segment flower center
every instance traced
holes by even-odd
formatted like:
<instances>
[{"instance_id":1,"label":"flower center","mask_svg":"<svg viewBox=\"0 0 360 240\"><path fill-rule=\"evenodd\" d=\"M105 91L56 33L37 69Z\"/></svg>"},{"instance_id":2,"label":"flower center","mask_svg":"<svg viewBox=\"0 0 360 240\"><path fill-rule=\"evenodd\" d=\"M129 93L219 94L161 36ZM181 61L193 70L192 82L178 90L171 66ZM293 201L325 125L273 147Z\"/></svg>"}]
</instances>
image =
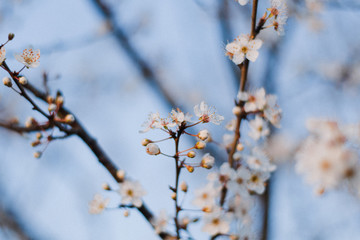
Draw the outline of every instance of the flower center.
<instances>
[{"instance_id":1,"label":"flower center","mask_svg":"<svg viewBox=\"0 0 360 240\"><path fill-rule=\"evenodd\" d=\"M241 48L241 52L245 54L248 52L248 47L244 46Z\"/></svg>"}]
</instances>

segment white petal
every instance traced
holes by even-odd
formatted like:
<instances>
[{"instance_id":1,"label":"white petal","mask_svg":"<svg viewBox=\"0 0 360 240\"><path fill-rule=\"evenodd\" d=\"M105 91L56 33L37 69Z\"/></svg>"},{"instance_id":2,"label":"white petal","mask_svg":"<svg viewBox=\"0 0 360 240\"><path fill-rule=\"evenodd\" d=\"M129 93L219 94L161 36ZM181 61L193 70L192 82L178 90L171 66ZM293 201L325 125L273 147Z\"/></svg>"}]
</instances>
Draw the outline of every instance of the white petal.
<instances>
[{"instance_id":1,"label":"white petal","mask_svg":"<svg viewBox=\"0 0 360 240\"><path fill-rule=\"evenodd\" d=\"M246 55L246 58L253 62L255 62L259 54L259 52L255 50L253 50L249 51Z\"/></svg>"},{"instance_id":2,"label":"white petal","mask_svg":"<svg viewBox=\"0 0 360 240\"><path fill-rule=\"evenodd\" d=\"M243 53L239 53L241 54L235 54L233 57L232 61L237 65L241 64L244 60L245 56Z\"/></svg>"}]
</instances>

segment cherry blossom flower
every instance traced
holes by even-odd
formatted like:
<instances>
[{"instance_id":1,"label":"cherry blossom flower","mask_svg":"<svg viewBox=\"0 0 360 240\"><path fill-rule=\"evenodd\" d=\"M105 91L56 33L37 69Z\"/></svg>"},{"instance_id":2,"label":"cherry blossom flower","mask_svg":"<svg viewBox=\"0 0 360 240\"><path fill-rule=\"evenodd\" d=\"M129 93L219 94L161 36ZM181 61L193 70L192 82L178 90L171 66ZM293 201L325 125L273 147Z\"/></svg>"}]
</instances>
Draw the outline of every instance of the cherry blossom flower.
<instances>
[{"instance_id":1,"label":"cherry blossom flower","mask_svg":"<svg viewBox=\"0 0 360 240\"><path fill-rule=\"evenodd\" d=\"M35 68L39 66L40 62L39 63L40 55L40 50L34 50L30 48L31 49L26 49L20 54L15 54L15 59L21 63L22 63L28 68Z\"/></svg>"},{"instance_id":2,"label":"cherry blossom flower","mask_svg":"<svg viewBox=\"0 0 360 240\"><path fill-rule=\"evenodd\" d=\"M194 107L194 111L196 116L200 118L198 119L204 122L204 123L211 122L217 125L219 125L224 119L224 117L215 113L215 109L210 107L203 101L202 102Z\"/></svg>"},{"instance_id":3,"label":"cherry blossom flower","mask_svg":"<svg viewBox=\"0 0 360 240\"><path fill-rule=\"evenodd\" d=\"M282 111L279 107L277 103L277 97L274 95L270 94L266 96L266 104L264 108L264 117L274 126L278 128L281 128L280 123Z\"/></svg>"},{"instance_id":4,"label":"cherry blossom flower","mask_svg":"<svg viewBox=\"0 0 360 240\"><path fill-rule=\"evenodd\" d=\"M238 98L240 101L244 101L246 102L244 105L244 110L247 112L251 112L259 110L263 110L267 103L265 89L263 88L261 88L252 93L239 92L238 97Z\"/></svg>"},{"instance_id":5,"label":"cherry blossom flower","mask_svg":"<svg viewBox=\"0 0 360 240\"><path fill-rule=\"evenodd\" d=\"M204 129L200 131L197 136L199 139L203 141L207 141L207 140L211 139L211 137L210 132L206 129Z\"/></svg>"},{"instance_id":6,"label":"cherry blossom flower","mask_svg":"<svg viewBox=\"0 0 360 240\"><path fill-rule=\"evenodd\" d=\"M215 204L215 199L218 195L219 193L218 189L214 187L214 185L210 183L211 184L207 184L205 187L195 190L194 192L195 198L192 203L194 205L201 208L202 209L206 208L210 208L211 209Z\"/></svg>"},{"instance_id":7,"label":"cherry blossom flower","mask_svg":"<svg viewBox=\"0 0 360 240\"><path fill-rule=\"evenodd\" d=\"M250 121L249 122L250 129L249 136L255 140L259 140L261 137L265 137L269 135L270 133L270 131L268 127L266 122L262 118L257 115L256 115L255 119Z\"/></svg>"},{"instance_id":8,"label":"cherry blossom flower","mask_svg":"<svg viewBox=\"0 0 360 240\"><path fill-rule=\"evenodd\" d=\"M158 113L150 113L148 116L148 117L147 121L142 124L142 127L144 127L144 130L139 131L142 133L148 132L151 129L157 128L159 126L160 118L160 114Z\"/></svg>"},{"instance_id":9,"label":"cherry blossom flower","mask_svg":"<svg viewBox=\"0 0 360 240\"><path fill-rule=\"evenodd\" d=\"M230 229L230 225L232 218L231 219L231 214L228 213L224 214L221 212L221 209L216 209L216 210L210 213L205 213L204 216L204 223L205 223L202 229L202 231L203 231L213 236L217 234L224 234L228 233Z\"/></svg>"},{"instance_id":10,"label":"cherry blossom flower","mask_svg":"<svg viewBox=\"0 0 360 240\"><path fill-rule=\"evenodd\" d=\"M89 204L89 213L94 214L100 214L106 207L110 201L109 199L104 199L100 194L96 194L93 199Z\"/></svg>"},{"instance_id":11,"label":"cherry blossom flower","mask_svg":"<svg viewBox=\"0 0 360 240\"><path fill-rule=\"evenodd\" d=\"M201 161L200 166L207 169L211 169L213 166L215 162L215 158L208 153L206 153L203 157Z\"/></svg>"},{"instance_id":12,"label":"cherry blossom flower","mask_svg":"<svg viewBox=\"0 0 360 240\"><path fill-rule=\"evenodd\" d=\"M135 181L125 180L124 182L120 184L119 194L120 194L122 198L121 201L122 204L132 204L136 207L141 207L142 203L141 197L145 195L146 193L139 182Z\"/></svg>"},{"instance_id":13,"label":"cherry blossom flower","mask_svg":"<svg viewBox=\"0 0 360 240\"><path fill-rule=\"evenodd\" d=\"M236 173L231 176L231 180L228 184L228 189L234 193L237 193L243 196L246 195L248 195L248 190L247 186L248 180L249 180L251 175L249 170L246 167L242 166L236 170Z\"/></svg>"},{"instance_id":14,"label":"cherry blossom flower","mask_svg":"<svg viewBox=\"0 0 360 240\"><path fill-rule=\"evenodd\" d=\"M191 122L191 114L187 113L185 114L179 109L173 109L170 114L171 114L171 118L176 124L180 126L183 122Z\"/></svg>"},{"instance_id":15,"label":"cherry blossom flower","mask_svg":"<svg viewBox=\"0 0 360 240\"><path fill-rule=\"evenodd\" d=\"M168 224L169 218L165 210L161 210L159 216L152 220L151 222L155 229L156 234L158 234L166 230L166 228Z\"/></svg>"},{"instance_id":16,"label":"cherry blossom flower","mask_svg":"<svg viewBox=\"0 0 360 240\"><path fill-rule=\"evenodd\" d=\"M246 161L250 168L250 169L258 171L269 172L276 170L276 166L270 162L269 158L267 156L264 151L257 147L256 147L252 149L252 154L248 156Z\"/></svg>"},{"instance_id":17,"label":"cherry blossom flower","mask_svg":"<svg viewBox=\"0 0 360 240\"><path fill-rule=\"evenodd\" d=\"M249 36L247 35L241 35L243 36L237 38L232 42L227 44L226 47L226 55L237 65L241 64L245 59L246 58L252 62L256 61L257 57L258 57L259 53L257 50L262 46L262 41L258 39L251 40Z\"/></svg>"},{"instance_id":18,"label":"cherry blossom flower","mask_svg":"<svg viewBox=\"0 0 360 240\"><path fill-rule=\"evenodd\" d=\"M6 51L4 47L3 46L0 50L0 65L5 61L6 53Z\"/></svg>"},{"instance_id":19,"label":"cherry blossom flower","mask_svg":"<svg viewBox=\"0 0 360 240\"><path fill-rule=\"evenodd\" d=\"M261 194L264 192L265 188L265 182L269 179L270 175L268 172L264 172L255 171L251 172L251 176L249 180L248 181L248 189L253 191L259 194Z\"/></svg>"}]
</instances>

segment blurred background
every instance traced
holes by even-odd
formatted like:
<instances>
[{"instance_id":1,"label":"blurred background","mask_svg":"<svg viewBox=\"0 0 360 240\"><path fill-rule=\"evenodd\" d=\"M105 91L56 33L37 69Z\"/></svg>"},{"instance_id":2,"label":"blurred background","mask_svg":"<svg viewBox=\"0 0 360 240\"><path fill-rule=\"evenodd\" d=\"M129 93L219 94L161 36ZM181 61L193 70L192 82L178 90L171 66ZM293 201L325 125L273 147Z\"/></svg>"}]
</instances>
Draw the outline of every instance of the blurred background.
<instances>
[{"instance_id":1,"label":"blurred background","mask_svg":"<svg viewBox=\"0 0 360 240\"><path fill-rule=\"evenodd\" d=\"M160 139L164 136L159 130L140 135L141 126L149 113L158 111L165 117L173 106L192 113L193 106L204 100L228 121L233 117L231 112L238 89L239 69L224 55L224 46L242 33L250 33L250 5L242 7L234 0L184 0L180 1L158 0L131 1L127 0L2 0L0 4L0 41L5 42L9 32L15 33L15 39L6 46L8 66L17 71L22 67L12 56L28 47L41 50L41 67L22 71L32 84L42 88L43 73L47 73L49 86L53 96L59 88L64 96L66 106L98 141L113 161L133 178L140 181L148 193L144 199L156 215L162 208L171 212L173 206L168 185L174 181L172 161L147 155L140 143L143 138ZM346 191L332 191L320 197L315 195L311 186L295 173L292 151L307 134L304 122L310 117L321 117L345 123L359 123L360 56L359 2L355 0L311 1L288 0L289 17L284 36L280 36L270 28L258 35L265 42L256 63L250 63L248 90L264 86L269 93L277 94L283 113L282 128L275 133L285 137L278 150L287 150L278 162L278 170L273 174L268 192L254 214L259 237L263 229L267 229L267 239L358 239L360 235L360 201ZM118 194L101 191L101 184L106 183L117 189L116 184L85 144L76 137L52 142L39 160L33 158L34 149L29 145L35 138L34 134L20 135L0 128L0 239L90 239L158 239L150 226L137 211L133 211L128 218L123 217L123 210L115 209L106 211L100 215L89 215L88 204L96 192L111 198L110 206L115 207L119 202ZM3 85L0 89L0 120L8 120L16 116L23 124L29 115L41 121L45 119L33 111L28 103ZM204 184L207 171L199 170L192 174L184 173L181 178L187 180L192 190ZM225 122L220 126L208 126L215 139L220 142L225 131ZM213 146L211 150L219 164L227 158L226 151ZM209 239L198 231L202 227L198 224L193 227L195 239ZM270 5L268 1L259 1L259 18ZM172 145L165 143L160 146L172 153ZM189 139L183 145L191 146L193 140ZM264 208L268 211L264 227ZM6 77L5 71L0 71L0 78Z\"/></svg>"}]
</instances>

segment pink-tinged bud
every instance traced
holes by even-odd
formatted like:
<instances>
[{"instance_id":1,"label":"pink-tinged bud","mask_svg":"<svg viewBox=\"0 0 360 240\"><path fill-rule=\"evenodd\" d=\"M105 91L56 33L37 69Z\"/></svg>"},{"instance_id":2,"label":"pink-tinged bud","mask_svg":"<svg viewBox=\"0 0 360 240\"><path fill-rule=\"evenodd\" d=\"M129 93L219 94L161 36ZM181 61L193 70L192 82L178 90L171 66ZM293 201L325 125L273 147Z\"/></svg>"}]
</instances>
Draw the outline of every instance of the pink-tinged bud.
<instances>
[{"instance_id":1,"label":"pink-tinged bud","mask_svg":"<svg viewBox=\"0 0 360 240\"><path fill-rule=\"evenodd\" d=\"M192 158L194 158L196 155L195 151L191 151L187 153L187 157Z\"/></svg>"},{"instance_id":2,"label":"pink-tinged bud","mask_svg":"<svg viewBox=\"0 0 360 240\"><path fill-rule=\"evenodd\" d=\"M206 153L203 157L201 161L200 166L207 169L211 169L213 166L215 162L215 158L213 157L208 153Z\"/></svg>"},{"instance_id":3,"label":"pink-tinged bud","mask_svg":"<svg viewBox=\"0 0 360 240\"><path fill-rule=\"evenodd\" d=\"M198 141L195 145L195 148L198 149L204 149L206 147L206 143L202 141Z\"/></svg>"},{"instance_id":4,"label":"pink-tinged bud","mask_svg":"<svg viewBox=\"0 0 360 240\"><path fill-rule=\"evenodd\" d=\"M141 143L143 145L141 146L146 146L150 143L152 143L152 141L148 139L143 139Z\"/></svg>"},{"instance_id":5,"label":"pink-tinged bud","mask_svg":"<svg viewBox=\"0 0 360 240\"><path fill-rule=\"evenodd\" d=\"M41 152L36 152L33 154L34 158L40 158L42 154Z\"/></svg>"},{"instance_id":6,"label":"pink-tinged bud","mask_svg":"<svg viewBox=\"0 0 360 240\"><path fill-rule=\"evenodd\" d=\"M107 183L103 183L102 186L103 189L108 191L112 189L110 187Z\"/></svg>"},{"instance_id":7,"label":"pink-tinged bud","mask_svg":"<svg viewBox=\"0 0 360 240\"><path fill-rule=\"evenodd\" d=\"M12 87L12 83L10 78L8 77L4 77L3 80L3 84L8 87Z\"/></svg>"},{"instance_id":8,"label":"pink-tinged bud","mask_svg":"<svg viewBox=\"0 0 360 240\"><path fill-rule=\"evenodd\" d=\"M42 143L38 140L36 140L32 142L31 145L33 147L35 147L41 144Z\"/></svg>"},{"instance_id":9,"label":"pink-tinged bud","mask_svg":"<svg viewBox=\"0 0 360 240\"><path fill-rule=\"evenodd\" d=\"M65 122L68 123L73 123L75 121L75 117L71 114L67 114L65 118Z\"/></svg>"},{"instance_id":10,"label":"pink-tinged bud","mask_svg":"<svg viewBox=\"0 0 360 240\"><path fill-rule=\"evenodd\" d=\"M125 178L126 172L123 170L121 169L116 172L116 175L122 182Z\"/></svg>"},{"instance_id":11,"label":"pink-tinged bud","mask_svg":"<svg viewBox=\"0 0 360 240\"><path fill-rule=\"evenodd\" d=\"M188 189L188 186L186 182L184 180L180 185L181 192L182 191L186 193Z\"/></svg>"},{"instance_id":12,"label":"pink-tinged bud","mask_svg":"<svg viewBox=\"0 0 360 240\"><path fill-rule=\"evenodd\" d=\"M39 132L37 134L36 132L36 137L38 140L42 139L43 135Z\"/></svg>"},{"instance_id":13,"label":"pink-tinged bud","mask_svg":"<svg viewBox=\"0 0 360 240\"><path fill-rule=\"evenodd\" d=\"M26 120L25 125L25 127L30 128L36 125L37 125L37 123L35 119L31 117L30 117Z\"/></svg>"},{"instance_id":14,"label":"pink-tinged bud","mask_svg":"<svg viewBox=\"0 0 360 240\"><path fill-rule=\"evenodd\" d=\"M54 99L52 96L47 96L47 98L46 99L49 104L52 103L54 103L55 100Z\"/></svg>"},{"instance_id":15,"label":"pink-tinged bud","mask_svg":"<svg viewBox=\"0 0 360 240\"><path fill-rule=\"evenodd\" d=\"M237 151L243 151L244 149L244 145L242 143L238 143L236 147Z\"/></svg>"},{"instance_id":16,"label":"pink-tinged bud","mask_svg":"<svg viewBox=\"0 0 360 240\"><path fill-rule=\"evenodd\" d=\"M57 96L55 101L57 105L58 105L62 106L64 102L64 98L60 95L61 96Z\"/></svg>"},{"instance_id":17,"label":"pink-tinged bud","mask_svg":"<svg viewBox=\"0 0 360 240\"><path fill-rule=\"evenodd\" d=\"M22 75L19 79L20 84L25 85L28 83L27 79L23 76Z\"/></svg>"},{"instance_id":18,"label":"pink-tinged bud","mask_svg":"<svg viewBox=\"0 0 360 240\"><path fill-rule=\"evenodd\" d=\"M210 206L206 206L202 208L202 211L206 213L211 213L212 211L212 207Z\"/></svg>"},{"instance_id":19,"label":"pink-tinged bud","mask_svg":"<svg viewBox=\"0 0 360 240\"><path fill-rule=\"evenodd\" d=\"M210 138L210 134L208 130L206 129L202 130L197 134L199 135L197 135L200 140L205 141L209 139Z\"/></svg>"},{"instance_id":20,"label":"pink-tinged bud","mask_svg":"<svg viewBox=\"0 0 360 240\"><path fill-rule=\"evenodd\" d=\"M125 217L128 217L130 214L129 210L125 210L123 214Z\"/></svg>"},{"instance_id":21,"label":"pink-tinged bud","mask_svg":"<svg viewBox=\"0 0 360 240\"><path fill-rule=\"evenodd\" d=\"M149 143L146 147L146 152L150 155L156 155L160 154L160 149L157 145L153 143Z\"/></svg>"},{"instance_id":22,"label":"pink-tinged bud","mask_svg":"<svg viewBox=\"0 0 360 240\"><path fill-rule=\"evenodd\" d=\"M172 193L171 196L172 199L175 200L177 195L175 194L177 193Z\"/></svg>"}]
</instances>

